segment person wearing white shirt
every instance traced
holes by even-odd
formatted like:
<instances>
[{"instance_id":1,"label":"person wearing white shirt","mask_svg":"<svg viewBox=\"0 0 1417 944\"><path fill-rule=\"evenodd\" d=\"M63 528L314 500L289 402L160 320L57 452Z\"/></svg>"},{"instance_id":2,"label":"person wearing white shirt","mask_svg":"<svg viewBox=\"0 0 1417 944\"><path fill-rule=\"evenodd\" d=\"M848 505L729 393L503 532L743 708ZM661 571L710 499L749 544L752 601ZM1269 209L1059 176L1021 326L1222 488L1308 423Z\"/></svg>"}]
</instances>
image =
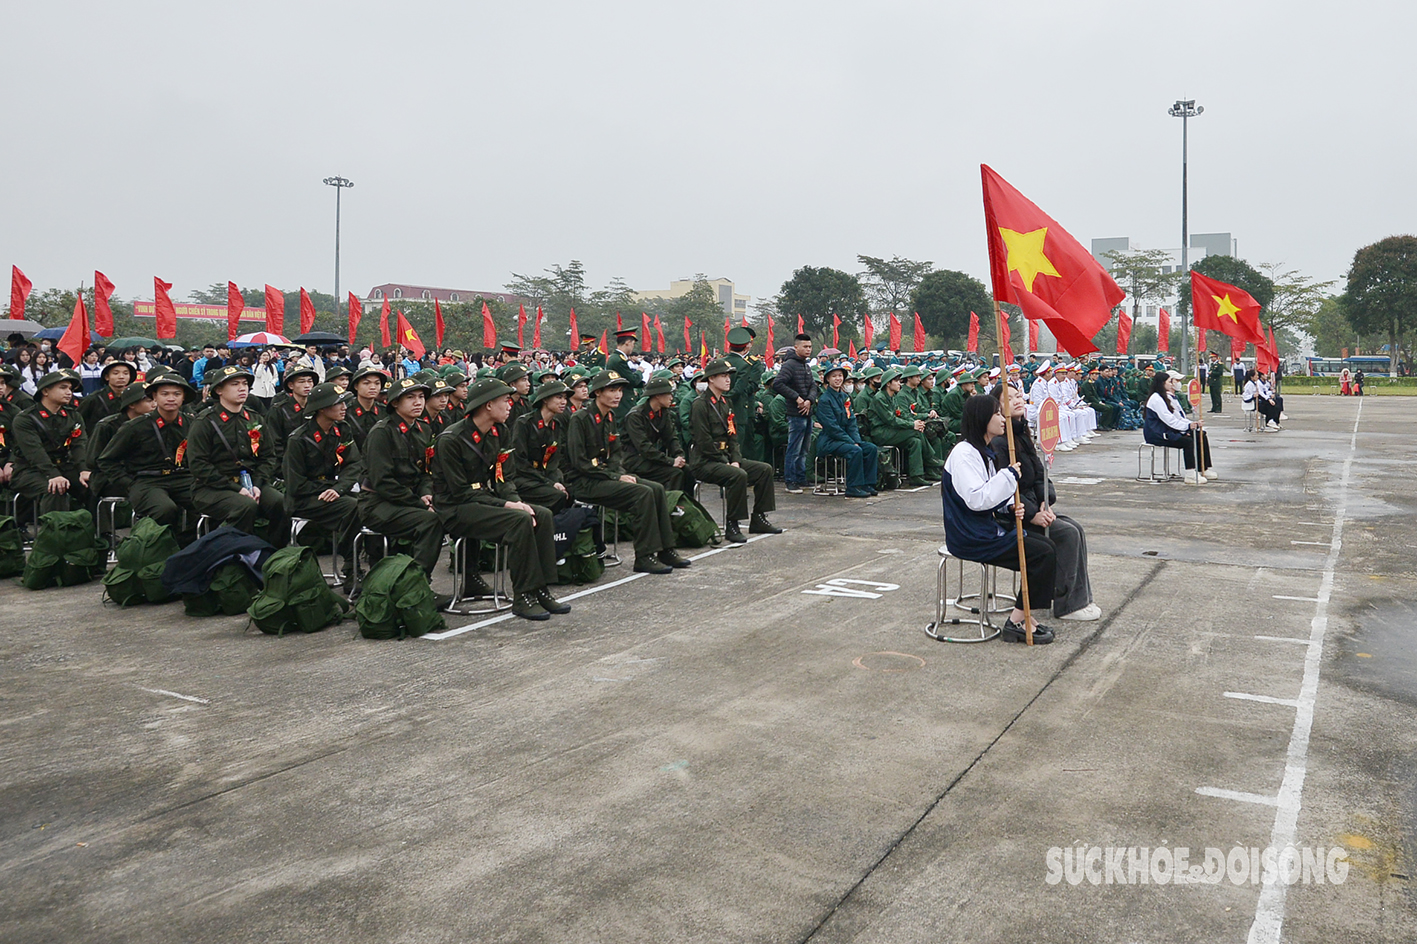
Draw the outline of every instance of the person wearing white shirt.
<instances>
[{"instance_id":1,"label":"person wearing white shirt","mask_svg":"<svg viewBox=\"0 0 1417 944\"><path fill-rule=\"evenodd\" d=\"M1219 477L1212 466L1208 438L1198 422L1190 420L1182 410L1176 395L1178 382L1185 376L1171 369L1154 375L1145 409L1144 441L1153 445L1180 449L1187 473L1183 480L1189 485L1202 485Z\"/></svg>"}]
</instances>

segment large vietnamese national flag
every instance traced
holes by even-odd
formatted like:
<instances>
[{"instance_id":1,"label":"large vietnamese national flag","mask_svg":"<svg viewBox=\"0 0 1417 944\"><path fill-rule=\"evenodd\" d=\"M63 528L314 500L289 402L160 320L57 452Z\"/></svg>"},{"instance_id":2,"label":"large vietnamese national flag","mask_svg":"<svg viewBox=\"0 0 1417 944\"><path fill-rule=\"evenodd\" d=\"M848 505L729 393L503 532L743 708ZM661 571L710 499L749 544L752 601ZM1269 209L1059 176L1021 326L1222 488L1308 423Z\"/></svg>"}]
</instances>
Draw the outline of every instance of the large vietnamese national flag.
<instances>
[{"instance_id":1,"label":"large vietnamese national flag","mask_svg":"<svg viewBox=\"0 0 1417 944\"><path fill-rule=\"evenodd\" d=\"M1044 321L1061 346L1075 357L1097 351L1090 339L1110 320L1112 311L1126 295L1104 268L1061 226L986 165L981 165L983 196L994 297L998 302L1013 302L1023 309L1025 318Z\"/></svg>"},{"instance_id":2,"label":"large vietnamese national flag","mask_svg":"<svg viewBox=\"0 0 1417 944\"><path fill-rule=\"evenodd\" d=\"M1194 324L1201 329L1218 330L1235 338L1261 345L1266 341L1259 319L1261 306L1252 296L1235 286L1212 279L1192 270L1190 274Z\"/></svg>"}]
</instances>

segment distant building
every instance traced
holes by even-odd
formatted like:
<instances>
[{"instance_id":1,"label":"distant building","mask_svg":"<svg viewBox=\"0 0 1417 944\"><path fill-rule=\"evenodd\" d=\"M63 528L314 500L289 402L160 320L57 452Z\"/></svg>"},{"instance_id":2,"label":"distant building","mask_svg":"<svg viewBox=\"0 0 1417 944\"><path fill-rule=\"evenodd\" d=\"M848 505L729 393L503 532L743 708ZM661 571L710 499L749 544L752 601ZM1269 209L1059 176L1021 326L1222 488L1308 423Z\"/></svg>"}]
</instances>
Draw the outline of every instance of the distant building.
<instances>
[{"instance_id":1,"label":"distant building","mask_svg":"<svg viewBox=\"0 0 1417 944\"><path fill-rule=\"evenodd\" d=\"M720 278L707 280L707 284L713 288L717 299L725 314L737 322L747 314L751 296L736 294L734 281ZM638 302L656 298L672 299L684 296L693 288L696 281L692 279L673 280L668 289L635 292L634 297Z\"/></svg>"},{"instance_id":2,"label":"distant building","mask_svg":"<svg viewBox=\"0 0 1417 944\"><path fill-rule=\"evenodd\" d=\"M396 283L385 283L371 288L364 301L366 307L380 307L386 297L392 303L402 300L431 303L436 300L445 303L471 302L480 297L489 300L497 300L510 304L526 303L526 299L513 294Z\"/></svg>"},{"instance_id":3,"label":"distant building","mask_svg":"<svg viewBox=\"0 0 1417 944\"><path fill-rule=\"evenodd\" d=\"M1238 241L1229 233L1190 234L1191 247L1186 261L1192 265L1210 255L1238 255ZM1096 238L1091 241L1091 253L1098 262L1109 269L1114 263L1106 255L1113 252L1127 252L1140 248L1132 243L1129 237L1111 237L1107 238ZM1159 309L1165 306L1174 316L1177 297L1173 295L1164 302L1158 305L1155 301L1141 306L1138 322L1156 325L1159 320ZM1171 261L1161 266L1163 272L1168 274L1181 271L1181 250L1177 248L1162 248ZM1131 303L1129 298L1124 304L1130 313ZM1124 291L1129 288L1126 284L1120 284Z\"/></svg>"}]
</instances>

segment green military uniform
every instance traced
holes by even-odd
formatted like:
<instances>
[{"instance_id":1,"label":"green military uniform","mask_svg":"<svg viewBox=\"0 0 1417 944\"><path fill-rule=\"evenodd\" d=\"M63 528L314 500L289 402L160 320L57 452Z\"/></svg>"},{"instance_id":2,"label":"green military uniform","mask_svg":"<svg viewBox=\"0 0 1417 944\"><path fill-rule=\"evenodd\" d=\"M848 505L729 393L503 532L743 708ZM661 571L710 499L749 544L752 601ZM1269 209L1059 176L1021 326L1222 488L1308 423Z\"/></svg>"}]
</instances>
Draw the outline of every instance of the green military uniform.
<instances>
[{"instance_id":1,"label":"green military uniform","mask_svg":"<svg viewBox=\"0 0 1417 944\"><path fill-rule=\"evenodd\" d=\"M591 369L605 368L606 364L606 358L594 344L597 340L592 334L579 338L583 348L577 353L576 358L577 365L582 368ZM591 343L591 347L585 347L585 343Z\"/></svg>"},{"instance_id":2,"label":"green military uniform","mask_svg":"<svg viewBox=\"0 0 1417 944\"><path fill-rule=\"evenodd\" d=\"M869 399L867 416L869 421L870 437L878 446L893 446L901 450L904 469L896 470L917 485L926 483L926 449L923 434L913 428L914 419L907 403L899 403L899 393L895 397L887 396L886 383L899 377L899 372L893 369L882 376L882 385Z\"/></svg>"},{"instance_id":3,"label":"green military uniform","mask_svg":"<svg viewBox=\"0 0 1417 944\"><path fill-rule=\"evenodd\" d=\"M395 382L389 389L389 413L369 431L364 451L365 473L359 500L360 516L365 527L391 538L411 542L413 556L430 576L440 555L444 532L437 514L425 505L421 497L433 495L433 482L428 470L434 449L422 423L404 421L394 410L395 400L414 390L429 391L427 386L407 377Z\"/></svg>"},{"instance_id":4,"label":"green military uniform","mask_svg":"<svg viewBox=\"0 0 1417 944\"><path fill-rule=\"evenodd\" d=\"M182 511L193 511L193 477L184 462L191 420L179 411L170 421L155 410L123 423L97 460L98 469L107 480L109 490L126 495L136 517L148 517L176 532L184 532L180 540L195 532L196 518L192 514L182 529ZM160 376L149 385L150 389L180 382L175 376Z\"/></svg>"},{"instance_id":5,"label":"green military uniform","mask_svg":"<svg viewBox=\"0 0 1417 944\"><path fill-rule=\"evenodd\" d=\"M1085 375L1087 379L1079 386L1079 392L1083 399L1095 412L1099 429L1110 430L1116 428L1119 411L1115 405L1108 403L1102 395L1094 378L1098 372L1093 368Z\"/></svg>"},{"instance_id":6,"label":"green military uniform","mask_svg":"<svg viewBox=\"0 0 1417 944\"><path fill-rule=\"evenodd\" d=\"M623 426L624 419L638 395L637 390L645 385L641 372L631 367L626 356L617 348L609 354L605 366L606 370L616 373L627 382L628 388L614 412L617 425ZM617 342L623 338L631 336L638 337L638 331L617 331Z\"/></svg>"},{"instance_id":7,"label":"green military uniform","mask_svg":"<svg viewBox=\"0 0 1417 944\"><path fill-rule=\"evenodd\" d=\"M671 407L661 410L652 410L648 401L656 396L673 392L673 382L667 379L650 380L645 389L646 398L633 408L627 416L624 425L626 448L625 466L629 472L639 478L652 479L670 490L689 492L693 488L685 467L676 467L675 460L685 455Z\"/></svg>"},{"instance_id":8,"label":"green military uniform","mask_svg":"<svg viewBox=\"0 0 1417 944\"><path fill-rule=\"evenodd\" d=\"M1207 383L1211 400L1211 407L1209 412L1216 413L1222 413L1222 396L1223 384L1226 374L1224 366L1219 359L1214 359L1207 366Z\"/></svg>"},{"instance_id":9,"label":"green military uniform","mask_svg":"<svg viewBox=\"0 0 1417 944\"><path fill-rule=\"evenodd\" d=\"M764 457L763 445L756 429L757 392L761 389L764 366L762 360L755 356L748 356L737 350L731 350L724 358L734 372L732 385L728 392L728 398L738 419L740 452L747 458L760 462ZM750 328L739 326L728 331L727 341L730 346L741 346L750 344L755 338L755 333Z\"/></svg>"},{"instance_id":10,"label":"green military uniform","mask_svg":"<svg viewBox=\"0 0 1417 944\"><path fill-rule=\"evenodd\" d=\"M775 534L781 531L768 523L765 515L776 509L772 465L763 462L744 458L738 444L736 415L731 402L725 397L716 396L710 389L696 399L691 412L692 446L690 460L690 471L699 480L724 487L726 491L727 507L724 537L735 544L745 541L736 523L748 516L747 489L752 484L754 497L750 531ZM733 370L725 358L709 363L704 372L707 379Z\"/></svg>"},{"instance_id":11,"label":"green military uniform","mask_svg":"<svg viewBox=\"0 0 1417 944\"><path fill-rule=\"evenodd\" d=\"M369 431L380 419L387 415L387 406L375 400L368 409L364 408L356 398L350 401L346 419L346 423L355 443L362 448Z\"/></svg>"},{"instance_id":12,"label":"green military uniform","mask_svg":"<svg viewBox=\"0 0 1417 944\"><path fill-rule=\"evenodd\" d=\"M630 513L634 516L636 567L662 573L665 569L653 564L653 555L672 555L675 543L665 488L649 478L627 483L620 478L627 473L623 465L619 428L613 413L603 413L592 399L584 409L571 416L566 435L566 459L565 472L568 484L578 500ZM598 391L613 386L629 387L629 380L608 369L596 375L591 385L592 396Z\"/></svg>"},{"instance_id":13,"label":"green military uniform","mask_svg":"<svg viewBox=\"0 0 1417 944\"><path fill-rule=\"evenodd\" d=\"M514 485L522 500L532 504L545 506L555 515L570 504L571 496L556 485L565 485L561 469L561 444L565 434L566 415L558 415L546 420L538 406L542 400L566 392L566 385L554 381L542 385L533 397L532 410L519 418L512 429L511 442L515 457Z\"/></svg>"},{"instance_id":14,"label":"green military uniform","mask_svg":"<svg viewBox=\"0 0 1417 944\"><path fill-rule=\"evenodd\" d=\"M147 397L146 384L137 381L126 388L119 400L119 411L103 417L87 433L88 444L83 463L83 470L90 472L89 489L91 495L97 498L106 497L118 497L126 500L128 489L121 489L109 482L98 467L98 460L121 426L130 419L127 413L128 408Z\"/></svg>"},{"instance_id":15,"label":"green military uniform","mask_svg":"<svg viewBox=\"0 0 1417 944\"><path fill-rule=\"evenodd\" d=\"M434 497L439 519L447 533L470 541L481 540L504 543L514 592L520 595L545 590L557 577L553 514L547 507L531 503L533 515L505 505L524 502L514 485L512 434L505 425L495 424L483 433L470 415L450 426L436 441L433 464ZM510 395L511 387L496 380L482 380L469 390L469 414L495 397ZM544 618L545 611L537 608L532 618Z\"/></svg>"},{"instance_id":16,"label":"green military uniform","mask_svg":"<svg viewBox=\"0 0 1417 944\"><path fill-rule=\"evenodd\" d=\"M188 438L187 460L194 482L192 501L197 512L243 532L255 533L258 516L268 522L266 537L273 544L282 545L288 533L284 494L272 484L280 477L282 465L274 458L274 437L260 416L246 409L231 411L215 399L211 407L192 422ZM251 379L251 374L238 367L223 367L206 377L212 388L236 378ZM244 472L249 475L252 487L260 492L257 499L241 493L244 487L240 476ZM289 440L282 444L282 454Z\"/></svg>"},{"instance_id":17,"label":"green military uniform","mask_svg":"<svg viewBox=\"0 0 1417 944\"><path fill-rule=\"evenodd\" d=\"M686 394L679 400L675 407L677 432L681 445L686 453L691 445L690 419L693 401L698 397L698 392L693 389L693 382L683 385L689 389Z\"/></svg>"},{"instance_id":18,"label":"green military uniform","mask_svg":"<svg viewBox=\"0 0 1417 944\"><path fill-rule=\"evenodd\" d=\"M507 425L509 430L514 427L518 419L532 411L528 396L516 392L516 383L529 375L526 369L521 363L511 363L503 366L496 371L496 379L508 386L513 388L512 399L512 410Z\"/></svg>"},{"instance_id":19,"label":"green military uniform","mask_svg":"<svg viewBox=\"0 0 1417 944\"><path fill-rule=\"evenodd\" d=\"M307 520L336 538L339 551L345 562L346 579L353 569L352 542L360 527L358 503L352 491L365 473L362 455L350 425L344 421L333 423L327 431L315 420L319 411L349 399L353 395L340 393L331 383L316 385L307 401L307 409L311 417L289 441L283 459L284 505L286 515ZM330 501L321 500L319 496L332 489L338 496Z\"/></svg>"},{"instance_id":20,"label":"green military uniform","mask_svg":"<svg viewBox=\"0 0 1417 944\"><path fill-rule=\"evenodd\" d=\"M311 367L291 367L281 379L282 391L287 395L285 401L278 404L274 400L263 421L263 440L269 450L269 458L274 461L275 474L280 475L285 448L290 436L295 433L308 417L308 411L289 392L289 382L300 376L309 376L318 380L318 373Z\"/></svg>"},{"instance_id":21,"label":"green military uniform","mask_svg":"<svg viewBox=\"0 0 1417 944\"><path fill-rule=\"evenodd\" d=\"M852 398L852 411L857 421L858 433L865 439L871 439L869 413L871 402L878 387L872 385L870 381L881 376L884 372L881 368L873 366L864 370L861 375L866 384Z\"/></svg>"},{"instance_id":22,"label":"green military uniform","mask_svg":"<svg viewBox=\"0 0 1417 944\"><path fill-rule=\"evenodd\" d=\"M11 484L15 491L33 501L39 514L85 506L89 491L80 481L86 445L84 425L76 410L66 407L51 411L37 401L13 418L9 425L10 457L13 464ZM76 370L58 370L45 375L37 382L37 393L56 383L67 381L76 389L82 381ZM62 476L70 482L66 492L58 494L49 492L49 479Z\"/></svg>"},{"instance_id":23,"label":"green military uniform","mask_svg":"<svg viewBox=\"0 0 1417 944\"><path fill-rule=\"evenodd\" d=\"M136 375L136 371L129 365L123 362L116 361L104 366L101 377L105 384L101 389L82 398L79 403L78 410L87 430L93 430L103 418L121 412L119 401L122 395L107 384L108 374L112 369L123 368L128 371L130 384Z\"/></svg>"}]
</instances>

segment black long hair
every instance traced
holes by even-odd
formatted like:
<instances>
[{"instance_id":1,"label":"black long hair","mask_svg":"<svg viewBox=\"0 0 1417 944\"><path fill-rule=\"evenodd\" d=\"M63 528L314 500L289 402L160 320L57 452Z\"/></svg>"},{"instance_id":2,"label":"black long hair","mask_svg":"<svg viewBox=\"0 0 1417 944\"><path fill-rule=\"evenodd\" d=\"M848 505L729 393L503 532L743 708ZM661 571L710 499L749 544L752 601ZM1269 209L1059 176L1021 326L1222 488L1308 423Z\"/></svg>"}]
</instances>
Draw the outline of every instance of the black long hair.
<instances>
[{"instance_id":1,"label":"black long hair","mask_svg":"<svg viewBox=\"0 0 1417 944\"><path fill-rule=\"evenodd\" d=\"M1007 416L1008 421L1013 425L1015 435L1014 438L1016 451L1032 455L1037 454L1034 446L1032 433L1026 415L1017 417ZM999 402L1001 411L1003 407L1003 383L998 383L988 392L989 396ZM1010 397L1023 397L1023 393L1015 388Z\"/></svg>"},{"instance_id":2,"label":"black long hair","mask_svg":"<svg viewBox=\"0 0 1417 944\"><path fill-rule=\"evenodd\" d=\"M966 399L961 420L961 437L976 449L984 460L987 468L994 458L988 440L987 428L993 416L1001 412L1000 402L991 396L977 394Z\"/></svg>"},{"instance_id":3,"label":"black long hair","mask_svg":"<svg viewBox=\"0 0 1417 944\"><path fill-rule=\"evenodd\" d=\"M1167 372L1157 371L1152 379L1148 395L1153 394L1160 393L1167 404L1169 409L1173 411L1176 409L1176 405L1165 388L1166 383L1169 375Z\"/></svg>"}]
</instances>

